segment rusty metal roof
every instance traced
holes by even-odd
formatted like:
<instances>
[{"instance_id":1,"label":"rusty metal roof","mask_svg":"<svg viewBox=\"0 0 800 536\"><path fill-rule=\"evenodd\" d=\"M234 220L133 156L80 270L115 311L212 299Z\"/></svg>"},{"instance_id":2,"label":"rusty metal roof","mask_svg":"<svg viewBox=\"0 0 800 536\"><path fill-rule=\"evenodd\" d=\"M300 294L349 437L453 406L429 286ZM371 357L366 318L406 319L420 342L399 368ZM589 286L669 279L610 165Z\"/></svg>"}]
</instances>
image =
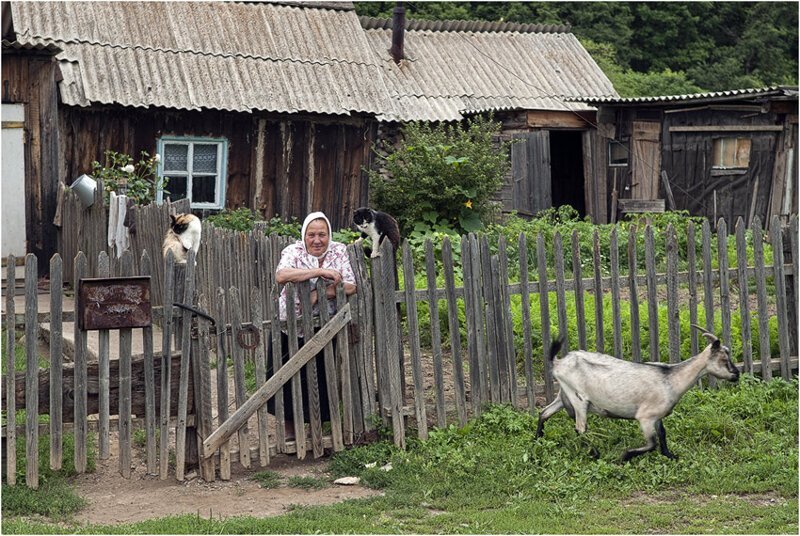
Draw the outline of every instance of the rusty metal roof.
<instances>
[{"instance_id":1,"label":"rusty metal roof","mask_svg":"<svg viewBox=\"0 0 800 536\"><path fill-rule=\"evenodd\" d=\"M180 109L262 110L288 113L307 112L328 114L383 113L393 110L381 73L350 3L337 2L323 9L321 2L253 3L213 2L12 2L12 10L17 42L26 45L56 45L64 51L57 55L64 77L60 86L63 103L80 106L101 103L140 107L158 106Z\"/></svg>"},{"instance_id":2,"label":"rusty metal roof","mask_svg":"<svg viewBox=\"0 0 800 536\"><path fill-rule=\"evenodd\" d=\"M393 62L388 52L391 42L391 30L372 19L362 18L369 41L383 68L391 96L396 104L396 114L407 120L459 120L466 114L482 111L520 109L574 111L595 109L580 102L566 102L565 97L618 96L611 83L573 34L563 32L519 31L522 25L514 25L514 31L493 31L490 27L471 22L476 31L456 30L457 25L444 25L441 30L431 30L435 25L410 23L405 36L405 59L398 65Z\"/></svg>"},{"instance_id":3,"label":"rusty metal roof","mask_svg":"<svg viewBox=\"0 0 800 536\"><path fill-rule=\"evenodd\" d=\"M622 105L628 104L632 105L639 104L678 104L682 102L715 101L713 102L770 97L785 97L797 99L798 95L798 86L771 86L769 87L740 89L715 92L707 92L690 94L659 96L617 98L611 97L596 97L572 98L571 100L595 104Z\"/></svg>"}]
</instances>

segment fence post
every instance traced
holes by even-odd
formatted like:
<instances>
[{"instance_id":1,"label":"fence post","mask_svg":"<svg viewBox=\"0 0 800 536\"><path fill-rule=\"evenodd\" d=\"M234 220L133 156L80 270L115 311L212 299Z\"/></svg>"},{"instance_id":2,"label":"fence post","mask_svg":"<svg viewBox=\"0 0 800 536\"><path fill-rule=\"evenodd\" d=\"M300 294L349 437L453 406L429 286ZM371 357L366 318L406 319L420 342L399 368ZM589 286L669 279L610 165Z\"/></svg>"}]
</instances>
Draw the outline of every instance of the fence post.
<instances>
[{"instance_id":1,"label":"fence post","mask_svg":"<svg viewBox=\"0 0 800 536\"><path fill-rule=\"evenodd\" d=\"M10 254L7 258L7 280L9 287L6 293L5 344L6 356L5 360L6 366L5 389L7 414L6 419L6 479L9 486L14 486L16 482L16 391L15 380L16 376L15 365L15 305L14 300L16 276L16 257Z\"/></svg>"},{"instance_id":2,"label":"fence post","mask_svg":"<svg viewBox=\"0 0 800 536\"><path fill-rule=\"evenodd\" d=\"M791 370L789 360L790 343L789 338L788 306L786 300L786 286L784 266L784 255L782 233L780 217L776 215L771 219L770 231L773 253L774 278L776 287L776 298L780 360L781 373L783 380L791 380Z\"/></svg>"},{"instance_id":3,"label":"fence post","mask_svg":"<svg viewBox=\"0 0 800 536\"><path fill-rule=\"evenodd\" d=\"M36 348L38 337L38 308L37 295L38 265L36 256L28 253L25 260L25 339L26 361L26 392L25 396L26 408L26 483L29 488L38 489L39 485L38 458L38 359ZM16 444L10 446L16 449Z\"/></svg>"},{"instance_id":4,"label":"fence post","mask_svg":"<svg viewBox=\"0 0 800 536\"><path fill-rule=\"evenodd\" d=\"M74 463L76 472L81 473L85 472L87 461L86 443L87 435L87 394L86 390L87 378L87 365L86 360L87 348L86 333L80 329L80 323L76 317L74 324L75 357L74 364L74 440L75 444L74 455ZM87 260L85 254L80 250L74 261L74 289L78 289L80 279L86 277L87 267Z\"/></svg>"},{"instance_id":5,"label":"fence post","mask_svg":"<svg viewBox=\"0 0 800 536\"><path fill-rule=\"evenodd\" d=\"M50 393L63 393L63 322L62 318L63 302L63 262L61 256L56 253L50 260L50 311L51 315L50 348ZM63 462L63 398L59 396L50 396L50 467L54 470L60 470ZM13 304L13 290L11 294ZM11 314L13 320L13 308Z\"/></svg>"}]
</instances>

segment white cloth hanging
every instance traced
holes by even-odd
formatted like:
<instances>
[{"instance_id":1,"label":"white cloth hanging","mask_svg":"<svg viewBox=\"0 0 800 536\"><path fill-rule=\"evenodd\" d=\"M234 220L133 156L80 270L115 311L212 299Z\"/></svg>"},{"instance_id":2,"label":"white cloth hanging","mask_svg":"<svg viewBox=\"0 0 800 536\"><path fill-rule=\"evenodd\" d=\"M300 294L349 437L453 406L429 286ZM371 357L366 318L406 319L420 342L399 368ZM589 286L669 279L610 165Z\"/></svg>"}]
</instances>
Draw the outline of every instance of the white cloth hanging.
<instances>
[{"instance_id":1,"label":"white cloth hanging","mask_svg":"<svg viewBox=\"0 0 800 536\"><path fill-rule=\"evenodd\" d=\"M130 240L129 229L124 224L127 211L127 203L128 199L126 195L119 195L116 200L118 205L117 212L117 223L115 235L116 253L117 258L121 257L123 252L128 249Z\"/></svg>"},{"instance_id":2,"label":"white cloth hanging","mask_svg":"<svg viewBox=\"0 0 800 536\"><path fill-rule=\"evenodd\" d=\"M107 239L107 245L112 248L115 247L118 219L118 211L117 196L115 192L111 190L109 197L109 213Z\"/></svg>"}]
</instances>

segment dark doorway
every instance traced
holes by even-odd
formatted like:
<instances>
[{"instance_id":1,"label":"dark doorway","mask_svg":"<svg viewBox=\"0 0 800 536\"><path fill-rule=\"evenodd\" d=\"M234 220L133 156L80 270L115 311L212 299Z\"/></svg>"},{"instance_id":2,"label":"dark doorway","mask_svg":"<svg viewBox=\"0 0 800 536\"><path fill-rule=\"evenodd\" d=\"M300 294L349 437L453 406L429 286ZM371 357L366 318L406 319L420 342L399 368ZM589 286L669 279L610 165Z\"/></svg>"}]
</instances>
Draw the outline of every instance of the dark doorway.
<instances>
[{"instance_id":1,"label":"dark doorway","mask_svg":"<svg viewBox=\"0 0 800 536\"><path fill-rule=\"evenodd\" d=\"M584 188L584 179L582 145L582 131L564 131L550 130L551 172L552 194L552 206L556 207L564 205L570 205L578 211L582 218L586 215Z\"/></svg>"}]
</instances>

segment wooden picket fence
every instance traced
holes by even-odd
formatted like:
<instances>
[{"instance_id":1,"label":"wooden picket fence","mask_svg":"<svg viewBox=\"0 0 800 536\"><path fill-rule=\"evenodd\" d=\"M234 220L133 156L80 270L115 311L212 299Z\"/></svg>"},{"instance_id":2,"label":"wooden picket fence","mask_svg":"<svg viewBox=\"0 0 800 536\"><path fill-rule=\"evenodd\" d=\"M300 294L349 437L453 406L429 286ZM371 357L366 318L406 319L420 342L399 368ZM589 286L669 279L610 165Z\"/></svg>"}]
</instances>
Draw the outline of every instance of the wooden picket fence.
<instances>
[{"instance_id":1,"label":"wooden picket fence","mask_svg":"<svg viewBox=\"0 0 800 536\"><path fill-rule=\"evenodd\" d=\"M578 235L573 233L569 247L558 233L549 249L543 235L518 237L518 280L509 278L508 244L501 238L495 253L485 237L465 236L460 239L460 271L450 241L445 238L438 257L430 240L425 243L425 289L396 288L395 269L410 283L418 273L408 243L403 244L398 267L388 242L378 258L367 261L359 244L347 246L359 291L346 299L340 289L337 313L329 319L323 306L319 320L306 315L279 320L277 303L280 289L273 274L286 238L203 229L205 242L195 262L177 267L169 260L154 262L145 250L134 263L134 253L126 252L112 270L106 251L98 252L94 272L81 251L71 265L74 288L81 278L153 274L154 265L162 265L163 282L150 288L164 305L153 308L153 327L118 330L119 348L110 348L111 333L100 331L97 358L90 359L86 333L74 326L75 364L63 363L63 324L76 321L73 311L63 311L64 266L58 254L50 262L50 367L39 371L36 352L39 324L36 295L36 257L28 255L25 265L26 296L24 314L17 315L12 294L5 297L5 481L15 484L17 434L25 434L27 486L38 487L38 434L50 434L50 467L61 468L64 433L74 433L76 471L86 471L89 430L97 430L99 457L108 458L115 431L118 436L120 473L131 476L132 428L145 429L147 472L184 481L187 469L197 462L202 479L230 478L231 463L265 467L277 453L321 456L327 448L336 451L371 438L377 419L391 427L396 445L404 446L409 432L425 438L430 427L465 423L490 403L506 403L535 412L537 403L552 401L555 389L545 354L554 335L574 332L566 346L604 351L625 359L677 362L690 356L681 354L682 338L689 338L692 353L699 349L698 335L681 321L680 311L696 324L702 309L706 327L730 344L733 309L739 309L742 356L740 369L770 379L775 371L785 380L797 376L797 216L792 216L786 249L778 220L769 227L773 258L765 260L760 239L751 241L753 265L748 265L743 223L735 225L736 267L729 267L727 253L712 258L712 239L720 252L726 252L729 238L724 220L713 234L707 222L699 229L689 225L688 251L678 252L675 231L667 230L665 272L656 270L654 232L645 228L645 272L638 273L637 234L627 236L628 273L621 272L617 232L612 232L610 248L602 247L595 233L590 274L583 274ZM317 377L314 356L321 350L324 355L333 417L329 431L323 433L318 397L311 396L308 437L303 429L292 442L284 438L283 389L290 390L297 415L301 366L310 378ZM25 333L26 372L14 373L15 331L21 327ZM660 356L659 302L666 302L668 355ZM281 331L289 333L289 361L267 359L272 347L281 356ZM310 310L310 285L289 285L287 294L299 293L305 311ZM307 333L319 330L299 349L293 341L298 325ZM248 397L246 369L252 362L257 390ZM16 279L14 258L7 259L7 280ZM132 356L132 341L141 337L142 356ZM610 275L602 275L601 258L610 259ZM25 424L17 427L17 409L25 410ZM265 401L275 399L275 414L267 414ZM761 224L755 220L752 236L762 237ZM629 326L621 321L623 305L629 311ZM678 258L686 259L687 271L678 272ZM777 324L777 342L770 335L769 324ZM701 236L701 249L695 251L695 232ZM49 424L39 424L39 415L49 415ZM585 309L590 295L595 314Z\"/></svg>"}]
</instances>

